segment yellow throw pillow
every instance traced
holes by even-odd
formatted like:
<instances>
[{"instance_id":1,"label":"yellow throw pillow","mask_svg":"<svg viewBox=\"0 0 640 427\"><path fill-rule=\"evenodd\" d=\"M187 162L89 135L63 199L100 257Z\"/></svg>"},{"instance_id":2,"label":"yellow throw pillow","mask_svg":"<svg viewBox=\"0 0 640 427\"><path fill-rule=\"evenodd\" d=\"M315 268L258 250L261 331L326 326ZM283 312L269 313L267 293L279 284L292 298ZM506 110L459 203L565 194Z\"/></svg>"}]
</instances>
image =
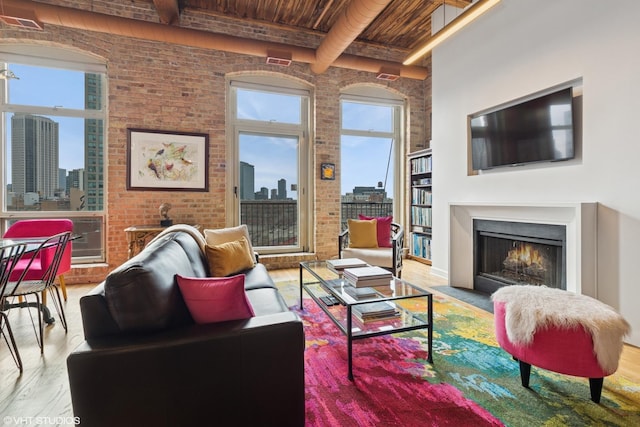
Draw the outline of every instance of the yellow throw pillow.
<instances>
[{"instance_id":1,"label":"yellow throw pillow","mask_svg":"<svg viewBox=\"0 0 640 427\"><path fill-rule=\"evenodd\" d=\"M212 277L222 277L238 273L241 271L254 267L254 262L253 255L250 251L248 242L245 237L241 237L239 240L223 243L219 245L206 245L205 251Z\"/></svg>"},{"instance_id":2,"label":"yellow throw pillow","mask_svg":"<svg viewBox=\"0 0 640 427\"><path fill-rule=\"evenodd\" d=\"M220 244L237 240L244 236L247 240L252 257L254 252L246 223L238 226L219 229L205 229L204 234L207 245L220 245Z\"/></svg>"},{"instance_id":3,"label":"yellow throw pillow","mask_svg":"<svg viewBox=\"0 0 640 427\"><path fill-rule=\"evenodd\" d=\"M377 235L377 219L367 220L360 220L348 219L349 239L349 247L356 248L378 248Z\"/></svg>"}]
</instances>

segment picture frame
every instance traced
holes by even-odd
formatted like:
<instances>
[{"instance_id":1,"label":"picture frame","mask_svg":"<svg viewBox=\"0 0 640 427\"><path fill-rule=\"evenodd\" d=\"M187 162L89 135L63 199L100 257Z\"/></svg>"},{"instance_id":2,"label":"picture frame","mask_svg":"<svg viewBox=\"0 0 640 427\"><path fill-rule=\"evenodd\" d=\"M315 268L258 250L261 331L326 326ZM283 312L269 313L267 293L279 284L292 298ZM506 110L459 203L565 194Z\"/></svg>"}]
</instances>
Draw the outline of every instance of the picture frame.
<instances>
[{"instance_id":1,"label":"picture frame","mask_svg":"<svg viewBox=\"0 0 640 427\"><path fill-rule=\"evenodd\" d=\"M335 180L335 164L333 163L321 163L321 179L324 180Z\"/></svg>"},{"instance_id":2,"label":"picture frame","mask_svg":"<svg viewBox=\"0 0 640 427\"><path fill-rule=\"evenodd\" d=\"M202 133L176 132L171 131L127 128L127 190L186 191L194 191L207 192L209 187L208 172L209 135Z\"/></svg>"}]
</instances>

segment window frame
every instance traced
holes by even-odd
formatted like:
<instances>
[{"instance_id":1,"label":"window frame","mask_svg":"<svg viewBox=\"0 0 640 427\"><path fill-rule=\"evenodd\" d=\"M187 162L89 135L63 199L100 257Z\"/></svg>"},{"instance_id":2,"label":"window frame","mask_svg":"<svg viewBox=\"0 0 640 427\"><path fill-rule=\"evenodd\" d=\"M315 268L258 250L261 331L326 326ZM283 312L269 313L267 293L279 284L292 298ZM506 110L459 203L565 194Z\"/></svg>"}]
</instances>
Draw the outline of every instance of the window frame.
<instances>
[{"instance_id":1,"label":"window frame","mask_svg":"<svg viewBox=\"0 0 640 427\"><path fill-rule=\"evenodd\" d=\"M404 183L405 171L405 144L408 125L406 121L407 113L407 102L405 97L384 88L359 85L342 90L339 98L340 136L346 135L351 136L382 138L392 138L394 142L393 146L392 157L394 163L393 174L393 186L392 193L394 222L402 224L406 210L405 203ZM393 108L393 132L344 129L343 124L343 102L359 103L371 105L379 105ZM342 217L340 221L347 221Z\"/></svg>"},{"instance_id":2,"label":"window frame","mask_svg":"<svg viewBox=\"0 0 640 427\"><path fill-rule=\"evenodd\" d=\"M0 160L3 171L0 177L0 233L4 233L12 221L23 219L59 218L99 220L101 229L99 255L83 256L74 256L73 264L82 264L102 262L106 261L106 209L107 203L106 198L107 178L106 169L107 161L108 103L107 92L108 94L107 66L105 60L94 55L69 48L22 43L0 45L0 68L7 69L13 64L53 68L102 75L101 96L102 101L100 109L79 109L50 106L11 104L8 101L9 80L0 80ZM89 119L102 120L103 132L103 141L94 141L98 148L102 143L102 171L94 172L102 175L103 189L96 188L98 195L102 194L104 209L94 211L9 211L6 204L8 176L5 166L7 161L12 161L7 158L9 139L6 131L8 124L6 120L7 113L22 113L38 115L76 118L85 120ZM88 165L85 164L83 170L88 173ZM85 188L85 197L89 196Z\"/></svg>"},{"instance_id":3,"label":"window frame","mask_svg":"<svg viewBox=\"0 0 640 427\"><path fill-rule=\"evenodd\" d=\"M226 226L240 225L240 200L239 196L240 180L239 163L240 165L239 137L240 133L292 136L298 137L299 144L298 165L298 181L297 185L299 234L297 245L285 246L259 246L255 248L262 254L283 254L310 250L313 246L313 223L314 219L313 204L313 186L311 170L313 170L312 143L313 91L311 85L283 75L262 75L243 74L227 76L227 86L228 104L226 125L227 131L227 180L232 184L227 186L226 197L227 212L232 213L226 216ZM237 119L237 89L245 89L302 97L300 124L296 124L243 119Z\"/></svg>"}]
</instances>

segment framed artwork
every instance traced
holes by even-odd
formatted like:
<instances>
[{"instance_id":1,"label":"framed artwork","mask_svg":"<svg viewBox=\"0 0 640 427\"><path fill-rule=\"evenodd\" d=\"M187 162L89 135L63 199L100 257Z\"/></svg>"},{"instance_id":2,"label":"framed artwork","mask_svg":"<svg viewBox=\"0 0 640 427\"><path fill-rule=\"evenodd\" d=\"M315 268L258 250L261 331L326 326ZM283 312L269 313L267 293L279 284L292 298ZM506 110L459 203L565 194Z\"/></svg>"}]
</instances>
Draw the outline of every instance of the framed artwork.
<instances>
[{"instance_id":1,"label":"framed artwork","mask_svg":"<svg viewBox=\"0 0 640 427\"><path fill-rule=\"evenodd\" d=\"M321 166L321 179L324 180L335 180L335 164L331 163L322 163Z\"/></svg>"},{"instance_id":2,"label":"framed artwork","mask_svg":"<svg viewBox=\"0 0 640 427\"><path fill-rule=\"evenodd\" d=\"M208 191L208 160L209 138L208 134L161 131L129 128L127 136L127 190Z\"/></svg>"}]
</instances>

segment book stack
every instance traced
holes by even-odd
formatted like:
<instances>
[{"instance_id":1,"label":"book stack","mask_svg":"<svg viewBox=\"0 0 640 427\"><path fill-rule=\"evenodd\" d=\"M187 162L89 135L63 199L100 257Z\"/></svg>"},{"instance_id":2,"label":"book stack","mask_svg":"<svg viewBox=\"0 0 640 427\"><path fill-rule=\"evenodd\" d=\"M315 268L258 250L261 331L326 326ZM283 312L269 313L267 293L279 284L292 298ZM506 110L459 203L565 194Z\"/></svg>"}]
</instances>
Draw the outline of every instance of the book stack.
<instances>
[{"instance_id":1,"label":"book stack","mask_svg":"<svg viewBox=\"0 0 640 427\"><path fill-rule=\"evenodd\" d=\"M393 277L390 271L378 266L365 266L367 267L347 268L343 269L343 277L349 284L357 288L366 287L385 286L389 286L390 282Z\"/></svg>"},{"instance_id":2,"label":"book stack","mask_svg":"<svg viewBox=\"0 0 640 427\"><path fill-rule=\"evenodd\" d=\"M364 287L358 288L351 286L344 286L343 291L356 300L360 300L374 297L378 295L378 292L374 288L368 287Z\"/></svg>"},{"instance_id":3,"label":"book stack","mask_svg":"<svg viewBox=\"0 0 640 427\"><path fill-rule=\"evenodd\" d=\"M347 268L363 267L368 265L363 261L357 258L345 258L341 259L327 260L326 263L327 267L331 270L338 274L342 274L343 270Z\"/></svg>"},{"instance_id":4,"label":"book stack","mask_svg":"<svg viewBox=\"0 0 640 427\"><path fill-rule=\"evenodd\" d=\"M364 323L392 319L399 317L400 313L392 303L386 302L376 302L358 305L353 305L353 313L357 319Z\"/></svg>"}]
</instances>

